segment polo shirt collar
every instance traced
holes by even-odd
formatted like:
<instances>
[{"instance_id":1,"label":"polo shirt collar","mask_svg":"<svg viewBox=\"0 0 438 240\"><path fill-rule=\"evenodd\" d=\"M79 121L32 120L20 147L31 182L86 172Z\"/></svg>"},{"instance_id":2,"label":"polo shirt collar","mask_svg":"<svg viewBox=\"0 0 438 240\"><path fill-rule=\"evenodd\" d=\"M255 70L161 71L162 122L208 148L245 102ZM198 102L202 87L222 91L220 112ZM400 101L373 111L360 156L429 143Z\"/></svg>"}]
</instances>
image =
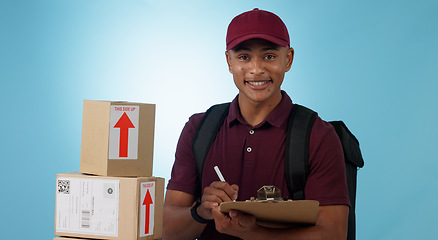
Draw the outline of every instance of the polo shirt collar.
<instances>
[{"instance_id":1,"label":"polo shirt collar","mask_svg":"<svg viewBox=\"0 0 438 240\"><path fill-rule=\"evenodd\" d=\"M267 117L262 123L257 126L261 126L267 122L271 125L277 127L281 127L287 120L290 114L293 105L292 101L286 92L282 91L282 98L280 102L277 106ZM230 128L234 124L239 123L243 124L247 124L243 118L240 113L240 108L238 104L238 94L231 103L228 116L227 115L227 120Z\"/></svg>"}]
</instances>

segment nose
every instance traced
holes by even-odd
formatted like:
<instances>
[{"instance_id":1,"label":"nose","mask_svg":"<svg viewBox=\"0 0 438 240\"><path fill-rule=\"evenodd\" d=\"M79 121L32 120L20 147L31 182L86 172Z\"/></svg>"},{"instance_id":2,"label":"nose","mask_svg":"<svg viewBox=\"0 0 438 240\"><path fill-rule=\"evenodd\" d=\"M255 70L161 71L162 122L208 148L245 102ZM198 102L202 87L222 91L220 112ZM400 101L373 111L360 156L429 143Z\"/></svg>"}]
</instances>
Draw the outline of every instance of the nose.
<instances>
[{"instance_id":1,"label":"nose","mask_svg":"<svg viewBox=\"0 0 438 240\"><path fill-rule=\"evenodd\" d=\"M265 70L264 69L264 64L262 60L258 58L254 58L256 59L252 59L250 66L250 73L257 76L264 74Z\"/></svg>"}]
</instances>

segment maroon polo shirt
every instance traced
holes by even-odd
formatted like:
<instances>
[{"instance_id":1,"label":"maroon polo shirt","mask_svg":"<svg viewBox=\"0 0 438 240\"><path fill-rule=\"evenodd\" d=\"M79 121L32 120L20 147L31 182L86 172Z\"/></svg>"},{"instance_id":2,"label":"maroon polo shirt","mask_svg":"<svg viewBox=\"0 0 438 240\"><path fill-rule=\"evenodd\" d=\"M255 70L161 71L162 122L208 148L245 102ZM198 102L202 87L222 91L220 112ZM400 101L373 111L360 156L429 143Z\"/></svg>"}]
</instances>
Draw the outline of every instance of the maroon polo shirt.
<instances>
[{"instance_id":1,"label":"maroon polo shirt","mask_svg":"<svg viewBox=\"0 0 438 240\"><path fill-rule=\"evenodd\" d=\"M264 185L273 185L281 189L283 198L289 195L284 175L284 153L286 138L286 132L289 114L294 105L286 93L282 91L283 97L279 104L262 123L254 127L248 124L241 116L238 104L237 97L231 102L229 113L211 148L204 165L202 184L202 189L219 179L214 170L214 166L218 165L227 183L239 185L238 201L242 201L257 196L257 190ZM321 205L350 204L348 194L343 153L340 141L332 125L317 117L312 129L309 146L309 175L306 182L305 193L306 199L318 200ZM192 140L197 127L205 113L199 113L190 117L181 134L177 147L174 164L167 189L185 192L196 196L200 192L197 188L198 182L197 168L192 149ZM210 226L205 229L214 229Z\"/></svg>"}]
</instances>

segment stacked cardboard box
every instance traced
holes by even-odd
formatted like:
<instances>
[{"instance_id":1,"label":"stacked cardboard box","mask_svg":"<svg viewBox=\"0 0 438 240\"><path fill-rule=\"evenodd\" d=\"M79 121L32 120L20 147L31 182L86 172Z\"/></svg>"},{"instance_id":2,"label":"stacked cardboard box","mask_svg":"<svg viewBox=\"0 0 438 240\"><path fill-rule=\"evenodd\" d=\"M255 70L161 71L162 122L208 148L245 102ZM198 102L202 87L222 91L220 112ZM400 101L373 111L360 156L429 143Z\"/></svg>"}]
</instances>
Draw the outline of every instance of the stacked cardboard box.
<instances>
[{"instance_id":1,"label":"stacked cardboard box","mask_svg":"<svg viewBox=\"0 0 438 240\"><path fill-rule=\"evenodd\" d=\"M149 104L84 100L80 169L80 172L57 174L56 196L55 234L63 237L54 238L59 240L80 238L118 240L147 240L160 239L162 234L162 222L164 191L164 178L152 177L155 110L155 105Z\"/></svg>"}]
</instances>

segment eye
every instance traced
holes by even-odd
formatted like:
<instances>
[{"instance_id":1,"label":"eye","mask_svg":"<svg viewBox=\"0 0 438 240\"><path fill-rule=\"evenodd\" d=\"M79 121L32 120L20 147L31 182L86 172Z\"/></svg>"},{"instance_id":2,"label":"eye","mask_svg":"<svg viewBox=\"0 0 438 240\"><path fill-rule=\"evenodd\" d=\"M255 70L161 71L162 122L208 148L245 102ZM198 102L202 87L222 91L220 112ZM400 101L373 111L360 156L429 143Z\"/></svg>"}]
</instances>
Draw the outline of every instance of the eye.
<instances>
[{"instance_id":1,"label":"eye","mask_svg":"<svg viewBox=\"0 0 438 240\"><path fill-rule=\"evenodd\" d=\"M249 59L250 58L246 55L239 55L238 58L239 60L243 60L244 61Z\"/></svg>"},{"instance_id":2,"label":"eye","mask_svg":"<svg viewBox=\"0 0 438 240\"><path fill-rule=\"evenodd\" d=\"M267 54L266 56L265 54L265 59L270 60L275 59L275 55L271 54Z\"/></svg>"}]
</instances>

